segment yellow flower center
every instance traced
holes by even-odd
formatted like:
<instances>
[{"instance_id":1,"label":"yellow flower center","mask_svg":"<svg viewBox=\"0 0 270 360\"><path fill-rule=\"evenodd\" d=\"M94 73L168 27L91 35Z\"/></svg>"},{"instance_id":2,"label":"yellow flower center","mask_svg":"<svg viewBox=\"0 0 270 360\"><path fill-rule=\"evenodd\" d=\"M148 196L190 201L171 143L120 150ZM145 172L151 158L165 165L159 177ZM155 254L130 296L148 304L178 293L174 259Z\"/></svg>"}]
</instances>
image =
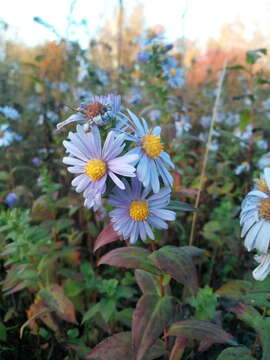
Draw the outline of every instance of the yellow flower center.
<instances>
[{"instance_id":1,"label":"yellow flower center","mask_svg":"<svg viewBox=\"0 0 270 360\"><path fill-rule=\"evenodd\" d=\"M133 220L138 221L143 221L147 219L149 215L149 208L147 203L143 201L133 201L130 206L129 213L130 216Z\"/></svg>"},{"instance_id":2,"label":"yellow flower center","mask_svg":"<svg viewBox=\"0 0 270 360\"><path fill-rule=\"evenodd\" d=\"M270 198L265 198L267 199L263 199L260 205L259 212L260 216L265 219L265 220L270 221Z\"/></svg>"},{"instance_id":3,"label":"yellow flower center","mask_svg":"<svg viewBox=\"0 0 270 360\"><path fill-rule=\"evenodd\" d=\"M176 76L176 69L172 68L171 70L170 68L170 73L174 76Z\"/></svg>"},{"instance_id":4,"label":"yellow flower center","mask_svg":"<svg viewBox=\"0 0 270 360\"><path fill-rule=\"evenodd\" d=\"M91 159L85 166L85 172L93 181L97 181L98 180L103 176L105 175L106 171L106 163L103 161L99 159Z\"/></svg>"},{"instance_id":5,"label":"yellow flower center","mask_svg":"<svg viewBox=\"0 0 270 360\"><path fill-rule=\"evenodd\" d=\"M256 181L255 185L258 190L263 192L266 193L270 193L270 191L265 180L264 179L260 179Z\"/></svg>"},{"instance_id":6,"label":"yellow flower center","mask_svg":"<svg viewBox=\"0 0 270 360\"><path fill-rule=\"evenodd\" d=\"M153 158L159 157L161 151L163 151L163 145L160 141L160 136L150 135L146 135L143 139L143 144L142 146L147 155Z\"/></svg>"}]
</instances>

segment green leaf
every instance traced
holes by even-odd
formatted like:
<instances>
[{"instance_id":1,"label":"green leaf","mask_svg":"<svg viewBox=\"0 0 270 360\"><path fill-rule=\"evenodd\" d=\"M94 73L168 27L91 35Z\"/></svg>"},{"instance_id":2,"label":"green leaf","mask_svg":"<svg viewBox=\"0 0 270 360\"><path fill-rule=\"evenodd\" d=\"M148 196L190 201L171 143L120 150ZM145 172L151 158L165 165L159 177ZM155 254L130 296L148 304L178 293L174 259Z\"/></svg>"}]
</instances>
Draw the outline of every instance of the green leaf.
<instances>
[{"instance_id":1,"label":"green leaf","mask_svg":"<svg viewBox=\"0 0 270 360\"><path fill-rule=\"evenodd\" d=\"M216 292L218 295L242 302L247 305L254 305L262 307L270 307L270 279L269 277L263 281L257 282L259 281L249 281L237 280L231 281L225 284L219 288Z\"/></svg>"},{"instance_id":2,"label":"green leaf","mask_svg":"<svg viewBox=\"0 0 270 360\"><path fill-rule=\"evenodd\" d=\"M270 317L264 318L256 309L251 306L245 305L240 303L230 310L235 313L237 317L255 330L259 336L263 350L263 355L261 360L269 360L270 348L269 334L270 332Z\"/></svg>"},{"instance_id":3,"label":"green leaf","mask_svg":"<svg viewBox=\"0 0 270 360\"><path fill-rule=\"evenodd\" d=\"M100 310L100 302L95 304L84 314L82 322L83 323L93 318Z\"/></svg>"},{"instance_id":4,"label":"green leaf","mask_svg":"<svg viewBox=\"0 0 270 360\"><path fill-rule=\"evenodd\" d=\"M240 121L239 126L241 131L244 131L249 123L250 123L251 119L251 111L249 109L245 109L240 112Z\"/></svg>"},{"instance_id":5,"label":"green leaf","mask_svg":"<svg viewBox=\"0 0 270 360\"><path fill-rule=\"evenodd\" d=\"M169 296L160 297L152 294L151 295L145 294L139 300L133 314L132 323L132 340L135 358L135 360L142 360L152 346L165 328L167 327L172 318L174 310L173 301L173 297Z\"/></svg>"},{"instance_id":6,"label":"green leaf","mask_svg":"<svg viewBox=\"0 0 270 360\"><path fill-rule=\"evenodd\" d=\"M146 294L157 294L161 295L160 292L160 284L158 280L150 273L143 270L135 270L135 275L137 283L139 286L142 292Z\"/></svg>"},{"instance_id":7,"label":"green leaf","mask_svg":"<svg viewBox=\"0 0 270 360\"><path fill-rule=\"evenodd\" d=\"M259 48L259 49L247 51L246 54L246 62L251 65L255 64L257 60L261 58L262 55L267 55L267 49L265 48Z\"/></svg>"},{"instance_id":8,"label":"green leaf","mask_svg":"<svg viewBox=\"0 0 270 360\"><path fill-rule=\"evenodd\" d=\"M213 293L213 289L207 286L205 288L201 288L199 289L196 297L192 297L190 301L189 301L192 306L195 307L196 311L195 316L197 319L204 320L209 320L213 319L216 313L217 303L217 295Z\"/></svg>"},{"instance_id":9,"label":"green leaf","mask_svg":"<svg viewBox=\"0 0 270 360\"><path fill-rule=\"evenodd\" d=\"M246 347L242 346L240 347L230 347L222 351L218 357L217 360L254 360L256 359L252 356L251 355L250 350Z\"/></svg>"},{"instance_id":10,"label":"green leaf","mask_svg":"<svg viewBox=\"0 0 270 360\"><path fill-rule=\"evenodd\" d=\"M100 303L100 312L103 318L106 322L109 322L113 314L116 310L116 300L114 299L102 299Z\"/></svg>"},{"instance_id":11,"label":"green leaf","mask_svg":"<svg viewBox=\"0 0 270 360\"><path fill-rule=\"evenodd\" d=\"M126 247L118 248L109 252L109 253L105 255L99 260L98 265L104 264L128 268L145 270L151 272L155 274L161 274L160 270L156 268L149 258L150 252L147 250L135 246L133 247Z\"/></svg>"},{"instance_id":12,"label":"green leaf","mask_svg":"<svg viewBox=\"0 0 270 360\"><path fill-rule=\"evenodd\" d=\"M237 65L229 67L226 68L229 70L246 70L244 66L239 64L237 64Z\"/></svg>"},{"instance_id":13,"label":"green leaf","mask_svg":"<svg viewBox=\"0 0 270 360\"><path fill-rule=\"evenodd\" d=\"M172 246L165 246L160 249L152 253L151 258L156 265L162 270L168 274L173 278L188 288L194 296L196 292L198 287L197 271L193 262L193 256L198 256L204 253L205 251L195 247L191 246L185 246L180 248Z\"/></svg>"},{"instance_id":14,"label":"green leaf","mask_svg":"<svg viewBox=\"0 0 270 360\"><path fill-rule=\"evenodd\" d=\"M94 348L91 352L87 357L88 360L92 360L96 359L103 360L110 360L133 359L134 354L132 349L131 338L131 332L121 332L110 337L104 340ZM151 348L145 356L144 356L143 360L153 360L158 358L164 355L165 353L163 342L159 339Z\"/></svg>"},{"instance_id":15,"label":"green leaf","mask_svg":"<svg viewBox=\"0 0 270 360\"><path fill-rule=\"evenodd\" d=\"M179 201L170 201L169 205L166 208L170 210L179 211L196 211L198 210L191 205L187 203Z\"/></svg>"},{"instance_id":16,"label":"green leaf","mask_svg":"<svg viewBox=\"0 0 270 360\"><path fill-rule=\"evenodd\" d=\"M74 297L80 294L84 289L84 282L81 280L79 280L67 279L64 284L64 288L65 294L69 297Z\"/></svg>"},{"instance_id":17,"label":"green leaf","mask_svg":"<svg viewBox=\"0 0 270 360\"><path fill-rule=\"evenodd\" d=\"M7 339L7 333L6 328L3 322L0 321L0 341L6 341Z\"/></svg>"},{"instance_id":18,"label":"green leaf","mask_svg":"<svg viewBox=\"0 0 270 360\"><path fill-rule=\"evenodd\" d=\"M217 325L209 321L201 320L185 320L187 321L182 321L175 323L171 325L168 331L168 335L176 336L182 338L190 340L196 339L194 340L200 341L199 351L204 351L208 349L212 344L217 343L226 343L235 344L231 335L225 331Z\"/></svg>"}]
</instances>

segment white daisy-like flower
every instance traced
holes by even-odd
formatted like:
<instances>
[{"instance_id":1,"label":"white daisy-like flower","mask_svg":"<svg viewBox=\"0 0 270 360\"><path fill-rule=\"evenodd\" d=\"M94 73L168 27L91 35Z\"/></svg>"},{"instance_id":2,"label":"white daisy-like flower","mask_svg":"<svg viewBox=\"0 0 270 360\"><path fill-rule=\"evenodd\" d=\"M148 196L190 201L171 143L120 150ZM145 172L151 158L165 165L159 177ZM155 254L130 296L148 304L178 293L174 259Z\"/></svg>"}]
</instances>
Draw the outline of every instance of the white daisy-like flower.
<instances>
[{"instance_id":1,"label":"white daisy-like flower","mask_svg":"<svg viewBox=\"0 0 270 360\"><path fill-rule=\"evenodd\" d=\"M132 177L136 177L135 168L129 164L136 161L138 157L136 154L120 156L125 146L124 141L125 135L116 135L113 131L109 132L102 148L100 134L98 129L95 125L90 132L86 133L81 125L77 125L77 133L70 132L68 137L71 141L64 141L63 144L70 156L63 158L63 162L69 166L68 171L78 175L73 179L72 184L76 189L77 192L83 192L85 199L85 206L89 208L94 207L95 210L101 206L101 198L106 190L106 183L108 175L117 186L124 191L125 185L117 175Z\"/></svg>"},{"instance_id":2,"label":"white daisy-like flower","mask_svg":"<svg viewBox=\"0 0 270 360\"><path fill-rule=\"evenodd\" d=\"M242 227L241 237L245 237L245 246L248 251L255 249L264 254L268 253L270 238L270 168L265 168L263 177L256 181L255 189L248 193L242 204L242 208L240 216L240 224Z\"/></svg>"}]
</instances>

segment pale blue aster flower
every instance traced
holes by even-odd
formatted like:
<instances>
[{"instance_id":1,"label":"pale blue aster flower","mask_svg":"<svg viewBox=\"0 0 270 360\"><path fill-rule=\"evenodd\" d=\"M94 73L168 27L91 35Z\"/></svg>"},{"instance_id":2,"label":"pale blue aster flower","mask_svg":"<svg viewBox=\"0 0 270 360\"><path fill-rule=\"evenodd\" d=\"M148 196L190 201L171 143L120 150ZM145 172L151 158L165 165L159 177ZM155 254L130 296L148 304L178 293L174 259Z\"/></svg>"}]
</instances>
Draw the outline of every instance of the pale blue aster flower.
<instances>
[{"instance_id":1,"label":"pale blue aster flower","mask_svg":"<svg viewBox=\"0 0 270 360\"><path fill-rule=\"evenodd\" d=\"M6 205L11 206L9 207L14 206L18 203L18 198L16 194L17 193L12 192L10 193L8 193L4 201Z\"/></svg>"},{"instance_id":2,"label":"pale blue aster flower","mask_svg":"<svg viewBox=\"0 0 270 360\"><path fill-rule=\"evenodd\" d=\"M176 217L174 212L166 208L170 201L171 188L163 188L158 192L156 194L150 195L150 188L143 189L141 184L136 177L131 180L131 186L124 180L126 189L123 191L117 188L114 189L113 193L107 202L117 208L109 213L114 230L125 239L130 239L130 243L135 243L140 237L144 242L148 237L154 241L154 234L151 227L159 229L167 229L168 225L165 221L174 221Z\"/></svg>"},{"instance_id":3,"label":"pale blue aster flower","mask_svg":"<svg viewBox=\"0 0 270 360\"><path fill-rule=\"evenodd\" d=\"M40 166L42 162L42 160L38 157L33 157L32 160L33 165L36 166Z\"/></svg>"},{"instance_id":4,"label":"pale blue aster flower","mask_svg":"<svg viewBox=\"0 0 270 360\"><path fill-rule=\"evenodd\" d=\"M151 110L148 114L149 119L153 122L155 122L160 119L161 115L161 111L158 109L155 109Z\"/></svg>"},{"instance_id":5,"label":"pale blue aster flower","mask_svg":"<svg viewBox=\"0 0 270 360\"><path fill-rule=\"evenodd\" d=\"M57 129L59 130L64 126L74 122L77 122L85 124L88 130L93 124L100 126L102 126L106 124L114 117L120 112L121 103L121 99L120 95L110 94L106 96L92 96L89 100L85 100L80 106L75 114L72 114L69 118L62 122L57 124Z\"/></svg>"},{"instance_id":6,"label":"pale blue aster flower","mask_svg":"<svg viewBox=\"0 0 270 360\"><path fill-rule=\"evenodd\" d=\"M167 79L169 86L173 88L182 88L184 84L184 72L183 68L177 67L177 63L176 59L170 56L167 56L166 62L162 65L163 72L163 76Z\"/></svg>"},{"instance_id":7,"label":"pale blue aster flower","mask_svg":"<svg viewBox=\"0 0 270 360\"><path fill-rule=\"evenodd\" d=\"M149 52L145 51L140 51L139 53L138 51L137 57L137 61L140 63L144 63L149 61L150 56Z\"/></svg>"},{"instance_id":8,"label":"pale blue aster flower","mask_svg":"<svg viewBox=\"0 0 270 360\"><path fill-rule=\"evenodd\" d=\"M120 189L125 189L125 185L117 175L132 177L136 176L134 167L130 164L138 159L138 155L134 154L119 156L122 152L125 146L124 142L125 134L117 135L111 131L107 136L102 148L102 145L99 131L97 127L93 126L92 131L86 133L82 126L78 125L76 133L70 132L68 137L71 141L64 141L63 144L70 156L63 158L63 162L69 166L68 171L77 175L72 182L77 192L82 192L85 199L85 206L89 208L94 207L96 210L101 204L101 198L106 190L106 184L108 176Z\"/></svg>"},{"instance_id":9,"label":"pale blue aster flower","mask_svg":"<svg viewBox=\"0 0 270 360\"><path fill-rule=\"evenodd\" d=\"M97 77L101 84L101 85L106 86L110 85L109 84L109 81L108 76L106 72L100 69L96 69L95 72Z\"/></svg>"},{"instance_id":10,"label":"pale blue aster flower","mask_svg":"<svg viewBox=\"0 0 270 360\"><path fill-rule=\"evenodd\" d=\"M261 158L258 163L258 167L262 170L266 167L270 167L270 152L267 153L261 157Z\"/></svg>"},{"instance_id":11,"label":"pale blue aster flower","mask_svg":"<svg viewBox=\"0 0 270 360\"><path fill-rule=\"evenodd\" d=\"M163 150L163 145L160 140L161 127L157 126L152 129L149 128L146 122L142 117L141 121L135 114L128 110L130 118L124 115L118 121L118 131L126 133L126 139L135 143L135 147L126 154L134 154L138 155L138 160L133 164L137 166L137 174L138 178L143 184L146 187L150 186L156 194L160 189L159 175L161 177L165 186L170 187L173 183L173 178L167 169L167 167L175 168L168 153Z\"/></svg>"},{"instance_id":12,"label":"pale blue aster flower","mask_svg":"<svg viewBox=\"0 0 270 360\"><path fill-rule=\"evenodd\" d=\"M164 50L167 52L173 49L174 45L172 44L168 44L164 46Z\"/></svg>"},{"instance_id":13,"label":"pale blue aster flower","mask_svg":"<svg viewBox=\"0 0 270 360\"><path fill-rule=\"evenodd\" d=\"M250 169L250 165L249 163L245 161L246 162L243 162L239 165L236 167L234 171L236 175L239 175L244 172L248 172Z\"/></svg>"},{"instance_id":14,"label":"pale blue aster flower","mask_svg":"<svg viewBox=\"0 0 270 360\"><path fill-rule=\"evenodd\" d=\"M129 92L125 97L125 101L129 104L134 106L139 104L142 99L142 95L138 89L134 88L129 91Z\"/></svg>"},{"instance_id":15,"label":"pale blue aster flower","mask_svg":"<svg viewBox=\"0 0 270 360\"><path fill-rule=\"evenodd\" d=\"M240 224L242 227L241 237L245 239L245 246L248 251L255 249L264 254L268 253L268 251L270 240L270 168L265 168L262 178L257 181L254 189L248 193L244 201L243 200L240 216Z\"/></svg>"},{"instance_id":16,"label":"pale blue aster flower","mask_svg":"<svg viewBox=\"0 0 270 360\"><path fill-rule=\"evenodd\" d=\"M20 115L18 111L15 109L9 106L3 106L5 107L0 107L0 111L4 116L13 120L14 120L18 119Z\"/></svg>"},{"instance_id":17,"label":"pale blue aster flower","mask_svg":"<svg viewBox=\"0 0 270 360\"><path fill-rule=\"evenodd\" d=\"M21 140L21 136L20 136L12 131L11 129L10 131L8 124L2 124L4 125L0 125L0 147L2 147L9 146L13 141L17 141Z\"/></svg>"}]
</instances>

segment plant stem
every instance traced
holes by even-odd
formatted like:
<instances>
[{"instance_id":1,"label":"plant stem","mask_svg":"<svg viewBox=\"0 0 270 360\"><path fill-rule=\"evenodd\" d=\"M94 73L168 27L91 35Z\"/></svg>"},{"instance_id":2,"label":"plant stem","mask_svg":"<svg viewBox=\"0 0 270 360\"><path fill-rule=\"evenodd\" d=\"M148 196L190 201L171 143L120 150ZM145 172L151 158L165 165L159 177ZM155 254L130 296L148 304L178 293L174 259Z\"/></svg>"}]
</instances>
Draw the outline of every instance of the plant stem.
<instances>
[{"instance_id":1,"label":"plant stem","mask_svg":"<svg viewBox=\"0 0 270 360\"><path fill-rule=\"evenodd\" d=\"M206 177L206 169L208 160L209 150L210 146L211 146L214 127L214 125L217 119L218 115L218 110L220 102L221 95L223 82L225 77L227 64L227 59L224 64L222 72L219 78L218 85L217 94L213 110L211 123L208 138L204 155L202 168L200 178L199 187L195 202L195 208L197 209L199 206L201 194L202 191L205 183ZM193 244L196 226L197 216L197 212L194 212L193 215L191 231L189 242L190 247Z\"/></svg>"}]
</instances>

